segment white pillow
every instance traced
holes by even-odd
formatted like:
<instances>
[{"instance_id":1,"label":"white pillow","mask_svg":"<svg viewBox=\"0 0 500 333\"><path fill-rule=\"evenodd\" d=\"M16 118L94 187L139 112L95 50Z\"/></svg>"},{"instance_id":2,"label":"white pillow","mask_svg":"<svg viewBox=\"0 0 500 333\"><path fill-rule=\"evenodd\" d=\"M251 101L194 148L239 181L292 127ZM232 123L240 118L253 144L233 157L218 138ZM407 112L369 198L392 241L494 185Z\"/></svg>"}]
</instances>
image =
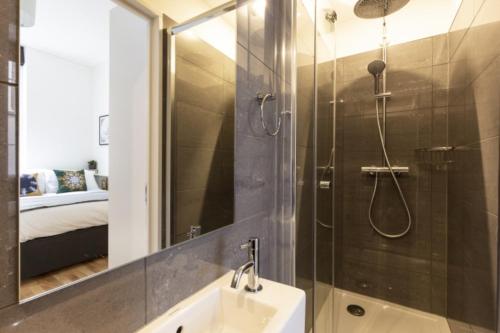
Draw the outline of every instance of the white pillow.
<instances>
[{"instance_id":1,"label":"white pillow","mask_svg":"<svg viewBox=\"0 0 500 333\"><path fill-rule=\"evenodd\" d=\"M58 181L56 176L53 170L44 170L45 172L45 187L46 193L57 193L58 189Z\"/></svg>"},{"instance_id":2,"label":"white pillow","mask_svg":"<svg viewBox=\"0 0 500 333\"><path fill-rule=\"evenodd\" d=\"M98 190L100 189L95 179L95 170L84 170L85 178L86 183L87 191Z\"/></svg>"}]
</instances>

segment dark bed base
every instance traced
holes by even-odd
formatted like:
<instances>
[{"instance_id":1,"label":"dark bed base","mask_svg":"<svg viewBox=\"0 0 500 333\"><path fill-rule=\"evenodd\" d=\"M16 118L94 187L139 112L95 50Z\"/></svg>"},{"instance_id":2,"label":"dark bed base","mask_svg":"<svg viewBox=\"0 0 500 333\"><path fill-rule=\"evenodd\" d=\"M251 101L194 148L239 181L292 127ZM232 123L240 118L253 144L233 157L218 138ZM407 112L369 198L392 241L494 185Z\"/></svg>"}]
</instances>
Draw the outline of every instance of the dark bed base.
<instances>
[{"instance_id":1,"label":"dark bed base","mask_svg":"<svg viewBox=\"0 0 500 333\"><path fill-rule=\"evenodd\" d=\"M62 234L58 235L30 240L21 244L21 279L26 279L66 267L108 255L108 225L103 225L84 229L80 229Z\"/></svg>"}]
</instances>

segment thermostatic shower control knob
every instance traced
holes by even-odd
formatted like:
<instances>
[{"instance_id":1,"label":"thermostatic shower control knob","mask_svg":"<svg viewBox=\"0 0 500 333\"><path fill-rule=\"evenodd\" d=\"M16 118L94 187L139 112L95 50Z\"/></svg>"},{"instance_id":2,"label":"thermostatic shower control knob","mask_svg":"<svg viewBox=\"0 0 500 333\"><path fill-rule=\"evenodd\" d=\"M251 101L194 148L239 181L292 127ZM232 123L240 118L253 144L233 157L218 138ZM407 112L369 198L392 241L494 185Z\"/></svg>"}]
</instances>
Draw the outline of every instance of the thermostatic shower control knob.
<instances>
[{"instance_id":1,"label":"thermostatic shower control knob","mask_svg":"<svg viewBox=\"0 0 500 333\"><path fill-rule=\"evenodd\" d=\"M319 186L320 189L330 189L331 187L331 183L333 182L329 181L320 181Z\"/></svg>"}]
</instances>

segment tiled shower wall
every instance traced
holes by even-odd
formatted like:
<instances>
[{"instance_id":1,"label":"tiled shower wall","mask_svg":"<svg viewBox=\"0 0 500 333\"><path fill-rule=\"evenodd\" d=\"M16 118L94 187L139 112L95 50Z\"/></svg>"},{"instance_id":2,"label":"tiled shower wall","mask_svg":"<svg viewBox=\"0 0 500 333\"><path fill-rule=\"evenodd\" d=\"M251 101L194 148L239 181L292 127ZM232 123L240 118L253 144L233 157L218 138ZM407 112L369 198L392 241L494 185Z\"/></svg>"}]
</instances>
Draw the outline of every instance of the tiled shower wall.
<instances>
[{"instance_id":1,"label":"tiled shower wall","mask_svg":"<svg viewBox=\"0 0 500 333\"><path fill-rule=\"evenodd\" d=\"M450 145L457 147L450 157L451 162L448 179L448 267L447 292L448 314L453 332L497 332L498 250L498 197L500 93L500 3L496 0L464 0L450 31L450 71L449 124L448 139Z\"/></svg>"},{"instance_id":2,"label":"tiled shower wall","mask_svg":"<svg viewBox=\"0 0 500 333\"><path fill-rule=\"evenodd\" d=\"M17 198L18 194L17 187L17 155L16 151L17 137L17 97L18 77L17 72L18 46L16 29L18 20L18 1L1 1L0 6L0 265L2 273L0 277L0 308L15 302L18 297L17 285L18 275L18 264L17 260L18 246L17 219L18 205Z\"/></svg>"},{"instance_id":3,"label":"tiled shower wall","mask_svg":"<svg viewBox=\"0 0 500 333\"><path fill-rule=\"evenodd\" d=\"M278 195L277 186L279 144L287 138L274 138L266 136L260 128L255 95L259 90L275 89L281 107L290 107L290 92L288 83L281 82L290 63L282 64L275 60L275 43L281 43L287 33L285 52L290 55L289 32L282 29L291 25L290 1L274 1L267 6L265 15L261 16L245 11L243 6L238 12L238 42L235 132L235 219L236 223L185 244L181 244L96 277L24 304L17 305L16 276L8 273L17 272L16 239L17 190L15 185L8 187L7 183L16 184L15 166L15 142L11 149L14 153L8 156L7 138L15 133L15 126L8 127L6 94L0 94L0 104L5 117L0 119L0 130L2 153L0 170L2 174L0 195L2 208L0 217L2 248L0 255L2 273L2 291L0 295L0 332L133 332L165 311L173 305L231 269L237 267L246 260L246 252L239 249L239 245L252 236L261 237L262 243L263 277L272 277L278 275L280 268L275 252L280 250L274 238L281 209L281 199L285 194ZM0 5L0 80L5 87L6 58L17 60L17 0L4 0ZM290 121L284 121L282 133L290 134ZM280 174L280 178L288 179L290 174ZM5 250L3 244L7 244L13 254ZM7 178L8 170L14 170L14 174ZM149 1L161 8L161 2ZM7 238L10 243L2 242Z\"/></svg>"},{"instance_id":4,"label":"tiled shower wall","mask_svg":"<svg viewBox=\"0 0 500 333\"><path fill-rule=\"evenodd\" d=\"M234 214L234 122L236 62L201 39L180 33L176 38L175 103L172 114L172 125L173 131L172 154L174 162L172 178L173 188L173 210L172 221L176 222L171 230L174 244L187 240L191 226L200 226L203 234L232 223Z\"/></svg>"},{"instance_id":5,"label":"tiled shower wall","mask_svg":"<svg viewBox=\"0 0 500 333\"><path fill-rule=\"evenodd\" d=\"M446 34L388 47L387 90L393 93L387 104L386 145L389 157L393 166L408 166L411 172L398 178L411 212L413 223L411 230L406 236L398 239L388 239L376 234L369 224L368 213L375 177L360 173L361 166L381 166L383 162L376 120L373 77L367 72L367 64L376 59L381 59L381 50L376 50L343 58L337 60L337 87L335 223L335 283L336 287L387 300L422 310L441 314L445 314L446 188L446 165L441 158L422 153L419 149L446 145L447 89L447 50ZM373 213L374 220L378 227L388 233L398 233L406 228L407 219L404 207L389 175L380 177Z\"/></svg>"}]
</instances>

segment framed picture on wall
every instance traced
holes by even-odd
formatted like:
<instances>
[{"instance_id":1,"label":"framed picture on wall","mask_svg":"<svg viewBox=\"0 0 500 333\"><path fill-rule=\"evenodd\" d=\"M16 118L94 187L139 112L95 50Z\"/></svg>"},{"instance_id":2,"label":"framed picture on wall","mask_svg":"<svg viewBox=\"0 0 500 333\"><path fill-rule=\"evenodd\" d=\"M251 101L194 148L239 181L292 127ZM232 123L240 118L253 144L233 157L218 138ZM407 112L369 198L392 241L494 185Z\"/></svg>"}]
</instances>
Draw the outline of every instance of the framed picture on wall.
<instances>
[{"instance_id":1,"label":"framed picture on wall","mask_svg":"<svg viewBox=\"0 0 500 333\"><path fill-rule=\"evenodd\" d=\"M109 145L109 115L102 115L104 116L99 116L99 145Z\"/></svg>"}]
</instances>

